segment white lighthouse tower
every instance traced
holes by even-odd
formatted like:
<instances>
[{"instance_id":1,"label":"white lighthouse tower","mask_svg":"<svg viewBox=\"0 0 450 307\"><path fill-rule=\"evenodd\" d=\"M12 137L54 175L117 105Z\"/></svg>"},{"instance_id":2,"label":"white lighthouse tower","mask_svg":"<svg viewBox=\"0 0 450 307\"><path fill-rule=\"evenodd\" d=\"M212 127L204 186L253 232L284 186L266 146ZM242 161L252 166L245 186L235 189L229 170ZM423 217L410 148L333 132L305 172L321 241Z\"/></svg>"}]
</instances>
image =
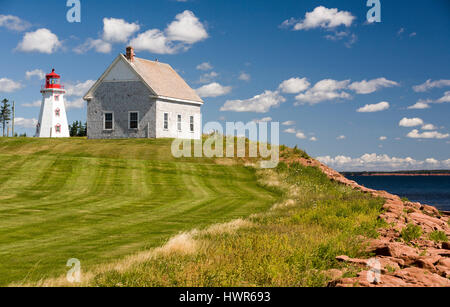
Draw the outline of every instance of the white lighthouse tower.
<instances>
[{"instance_id":1,"label":"white lighthouse tower","mask_svg":"<svg viewBox=\"0 0 450 307\"><path fill-rule=\"evenodd\" d=\"M46 75L46 82L45 87L42 88L41 92L43 96L39 119L36 129L36 137L47 138L59 138L70 137L64 100L65 91L60 83L60 76L56 74L54 68L51 73Z\"/></svg>"}]
</instances>

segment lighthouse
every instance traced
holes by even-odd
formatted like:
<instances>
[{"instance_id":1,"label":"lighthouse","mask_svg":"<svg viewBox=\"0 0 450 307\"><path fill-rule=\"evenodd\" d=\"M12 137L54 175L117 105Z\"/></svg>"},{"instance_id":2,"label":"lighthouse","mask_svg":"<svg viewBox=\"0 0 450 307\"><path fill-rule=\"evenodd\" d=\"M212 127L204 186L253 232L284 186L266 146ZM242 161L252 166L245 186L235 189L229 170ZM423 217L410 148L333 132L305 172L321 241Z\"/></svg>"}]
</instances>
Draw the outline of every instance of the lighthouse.
<instances>
[{"instance_id":1,"label":"lighthouse","mask_svg":"<svg viewBox=\"0 0 450 307\"><path fill-rule=\"evenodd\" d=\"M54 68L51 73L46 75L46 82L41 91L43 98L40 112L39 121L36 128L36 137L47 138L59 138L70 137L65 107L64 98L65 91L60 83L60 76L56 74Z\"/></svg>"}]
</instances>

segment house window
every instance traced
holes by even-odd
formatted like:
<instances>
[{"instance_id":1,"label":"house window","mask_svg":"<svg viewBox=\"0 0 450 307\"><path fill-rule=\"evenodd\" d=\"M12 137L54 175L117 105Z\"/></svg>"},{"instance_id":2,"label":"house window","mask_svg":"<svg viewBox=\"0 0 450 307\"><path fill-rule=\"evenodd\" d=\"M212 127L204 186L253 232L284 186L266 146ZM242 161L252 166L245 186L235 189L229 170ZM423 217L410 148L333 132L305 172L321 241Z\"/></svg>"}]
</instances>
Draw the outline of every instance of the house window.
<instances>
[{"instance_id":1,"label":"house window","mask_svg":"<svg viewBox=\"0 0 450 307\"><path fill-rule=\"evenodd\" d=\"M129 129L138 129L139 117L139 113L137 112L129 112Z\"/></svg>"},{"instance_id":2,"label":"house window","mask_svg":"<svg viewBox=\"0 0 450 307\"><path fill-rule=\"evenodd\" d=\"M194 132L194 116L190 116L190 132Z\"/></svg>"},{"instance_id":3,"label":"house window","mask_svg":"<svg viewBox=\"0 0 450 307\"><path fill-rule=\"evenodd\" d=\"M61 133L61 125L59 124L58 123L55 127L55 132L57 133Z\"/></svg>"},{"instance_id":4,"label":"house window","mask_svg":"<svg viewBox=\"0 0 450 307\"><path fill-rule=\"evenodd\" d=\"M169 126L169 115L168 113L164 113L164 130L168 130Z\"/></svg>"},{"instance_id":5,"label":"house window","mask_svg":"<svg viewBox=\"0 0 450 307\"><path fill-rule=\"evenodd\" d=\"M104 130L113 130L113 126L114 114L111 112L105 112L104 115Z\"/></svg>"},{"instance_id":6,"label":"house window","mask_svg":"<svg viewBox=\"0 0 450 307\"><path fill-rule=\"evenodd\" d=\"M59 101L59 95L55 95L55 101Z\"/></svg>"},{"instance_id":7,"label":"house window","mask_svg":"<svg viewBox=\"0 0 450 307\"><path fill-rule=\"evenodd\" d=\"M178 118L177 123L177 125L178 131L182 131L182 116L180 115L178 115L177 120Z\"/></svg>"},{"instance_id":8,"label":"house window","mask_svg":"<svg viewBox=\"0 0 450 307\"><path fill-rule=\"evenodd\" d=\"M56 109L55 110L55 115L56 117L60 117L60 109L58 108Z\"/></svg>"}]
</instances>

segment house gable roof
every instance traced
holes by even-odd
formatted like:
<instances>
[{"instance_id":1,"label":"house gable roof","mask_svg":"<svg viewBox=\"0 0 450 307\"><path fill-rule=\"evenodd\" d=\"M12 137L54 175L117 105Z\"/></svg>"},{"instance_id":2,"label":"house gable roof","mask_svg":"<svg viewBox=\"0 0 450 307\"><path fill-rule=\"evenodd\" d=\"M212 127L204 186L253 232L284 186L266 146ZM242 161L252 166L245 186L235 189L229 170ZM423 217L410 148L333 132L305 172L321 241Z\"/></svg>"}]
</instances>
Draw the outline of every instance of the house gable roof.
<instances>
[{"instance_id":1,"label":"house gable roof","mask_svg":"<svg viewBox=\"0 0 450 307\"><path fill-rule=\"evenodd\" d=\"M103 74L91 88L84 97L85 100L89 100L95 90L105 79L118 61L124 61L156 97L172 100L177 100L186 102L203 103L203 100L198 95L183 79L169 64L147 60L135 57L133 62L128 61L124 55L120 54L119 55Z\"/></svg>"}]
</instances>

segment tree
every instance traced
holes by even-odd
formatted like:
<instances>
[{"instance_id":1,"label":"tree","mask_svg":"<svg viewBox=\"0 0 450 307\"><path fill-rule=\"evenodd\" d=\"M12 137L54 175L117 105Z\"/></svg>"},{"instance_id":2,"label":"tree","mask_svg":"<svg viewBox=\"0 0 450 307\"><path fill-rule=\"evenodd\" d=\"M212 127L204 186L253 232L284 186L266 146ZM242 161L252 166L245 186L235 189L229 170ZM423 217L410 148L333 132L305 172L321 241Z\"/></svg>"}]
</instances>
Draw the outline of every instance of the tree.
<instances>
[{"instance_id":1,"label":"tree","mask_svg":"<svg viewBox=\"0 0 450 307\"><path fill-rule=\"evenodd\" d=\"M72 137L83 137L87 136L87 123L86 123L83 125L81 121L75 121L71 124L73 125L69 125L69 130L71 138Z\"/></svg>"},{"instance_id":2,"label":"tree","mask_svg":"<svg viewBox=\"0 0 450 307\"><path fill-rule=\"evenodd\" d=\"M8 104L9 100L5 99L3 99L1 103L2 103L1 107L0 108L0 123L2 124L3 134L3 138L5 135L5 130L7 123L7 122L11 120L11 114L10 105Z\"/></svg>"}]
</instances>

